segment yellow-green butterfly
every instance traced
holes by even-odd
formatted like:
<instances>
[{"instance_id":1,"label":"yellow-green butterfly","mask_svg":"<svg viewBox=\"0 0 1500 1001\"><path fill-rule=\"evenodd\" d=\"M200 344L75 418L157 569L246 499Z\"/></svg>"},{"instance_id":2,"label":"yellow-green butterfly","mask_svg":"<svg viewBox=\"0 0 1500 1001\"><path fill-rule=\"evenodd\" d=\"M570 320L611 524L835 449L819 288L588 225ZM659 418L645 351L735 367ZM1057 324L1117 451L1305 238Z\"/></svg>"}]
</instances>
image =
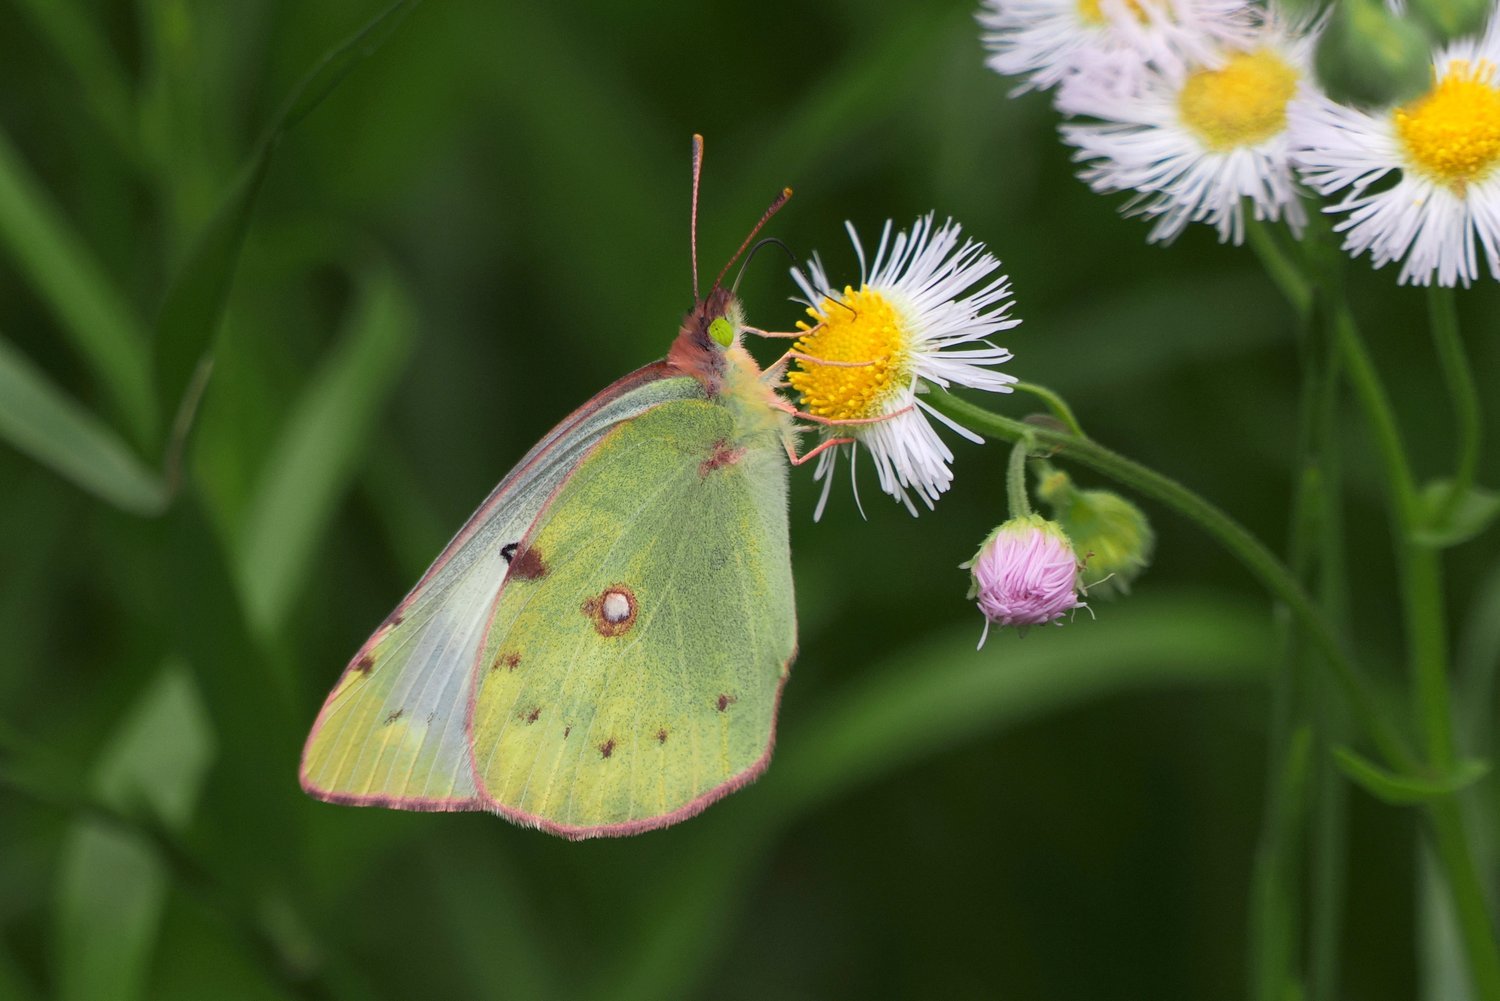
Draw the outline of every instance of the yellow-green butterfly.
<instances>
[{"instance_id":1,"label":"yellow-green butterfly","mask_svg":"<svg viewBox=\"0 0 1500 1001\"><path fill-rule=\"evenodd\" d=\"M756 778L770 761L780 694L797 646L787 520L787 459L806 461L795 454L794 412L739 342L746 329L738 302L719 280L697 299L696 212L703 140L693 137L694 305L665 358L610 385L553 429L509 472L413 589L354 656L325 703L304 747L300 782L311 795L331 802L430 811L484 810L570 838L629 834L676 823ZM762 218L740 252L791 193L785 190Z\"/></svg>"}]
</instances>

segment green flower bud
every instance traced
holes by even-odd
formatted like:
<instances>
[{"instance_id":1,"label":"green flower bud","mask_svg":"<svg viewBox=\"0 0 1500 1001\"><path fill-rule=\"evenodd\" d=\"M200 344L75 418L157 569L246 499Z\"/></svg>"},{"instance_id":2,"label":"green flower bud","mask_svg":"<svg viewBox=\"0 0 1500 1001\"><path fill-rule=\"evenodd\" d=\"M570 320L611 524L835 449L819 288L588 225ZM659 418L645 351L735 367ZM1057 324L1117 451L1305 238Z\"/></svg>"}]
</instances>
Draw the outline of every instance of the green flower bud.
<instances>
[{"instance_id":1,"label":"green flower bud","mask_svg":"<svg viewBox=\"0 0 1500 1001\"><path fill-rule=\"evenodd\" d=\"M1421 25L1392 13L1381 0L1340 0L1319 42L1315 60L1318 77L1331 98L1342 103L1370 106L1385 106L1409 100L1423 93L1431 81L1433 42Z\"/></svg>"},{"instance_id":2,"label":"green flower bud","mask_svg":"<svg viewBox=\"0 0 1500 1001\"><path fill-rule=\"evenodd\" d=\"M1154 548L1154 534L1143 512L1133 504L1117 494L1103 490L1078 490L1065 472L1045 467L1038 486L1038 496L1052 509L1053 517L1070 539L1083 562L1082 580L1090 595L1128 594L1130 585L1149 564Z\"/></svg>"},{"instance_id":3,"label":"green flower bud","mask_svg":"<svg viewBox=\"0 0 1500 1001\"><path fill-rule=\"evenodd\" d=\"M1482 30L1493 8L1492 0L1413 0L1410 11L1428 30L1435 39L1445 41L1478 33Z\"/></svg>"}]
</instances>

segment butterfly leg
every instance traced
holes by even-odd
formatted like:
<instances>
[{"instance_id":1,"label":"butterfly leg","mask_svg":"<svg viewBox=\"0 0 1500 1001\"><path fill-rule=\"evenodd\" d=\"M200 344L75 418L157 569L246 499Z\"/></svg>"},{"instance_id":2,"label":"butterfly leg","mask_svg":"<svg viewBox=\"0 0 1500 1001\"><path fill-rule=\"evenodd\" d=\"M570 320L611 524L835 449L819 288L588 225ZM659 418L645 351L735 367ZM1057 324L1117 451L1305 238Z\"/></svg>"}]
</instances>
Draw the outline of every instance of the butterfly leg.
<instances>
[{"instance_id":1,"label":"butterfly leg","mask_svg":"<svg viewBox=\"0 0 1500 1001\"><path fill-rule=\"evenodd\" d=\"M823 359L794 350L789 350L766 368L762 374L762 381L780 385L786 365L791 360L796 359L811 365L822 365L832 367L867 367L877 363L873 361L838 361Z\"/></svg>"},{"instance_id":2,"label":"butterfly leg","mask_svg":"<svg viewBox=\"0 0 1500 1001\"><path fill-rule=\"evenodd\" d=\"M815 327L804 330L781 332L774 332L752 327L746 326L741 328L741 332L767 339L797 339L817 331Z\"/></svg>"},{"instance_id":3,"label":"butterfly leg","mask_svg":"<svg viewBox=\"0 0 1500 1001\"><path fill-rule=\"evenodd\" d=\"M796 452L795 446L789 438L785 439L783 443L792 466L799 466L816 457L828 449L841 444L853 443L854 439L847 438L833 438L825 440L800 457Z\"/></svg>"},{"instance_id":4,"label":"butterfly leg","mask_svg":"<svg viewBox=\"0 0 1500 1001\"><path fill-rule=\"evenodd\" d=\"M868 418L835 419L812 414L791 408L789 403L787 412L796 418L827 426L838 426L865 425L883 422L905 414L915 409L915 404L911 404L890 413Z\"/></svg>"},{"instance_id":5,"label":"butterfly leg","mask_svg":"<svg viewBox=\"0 0 1500 1001\"><path fill-rule=\"evenodd\" d=\"M873 361L837 361L824 359L795 350L789 350L768 367L767 372L775 371L785 366L789 360L794 359L812 364L834 367L867 367L877 363Z\"/></svg>"}]
</instances>

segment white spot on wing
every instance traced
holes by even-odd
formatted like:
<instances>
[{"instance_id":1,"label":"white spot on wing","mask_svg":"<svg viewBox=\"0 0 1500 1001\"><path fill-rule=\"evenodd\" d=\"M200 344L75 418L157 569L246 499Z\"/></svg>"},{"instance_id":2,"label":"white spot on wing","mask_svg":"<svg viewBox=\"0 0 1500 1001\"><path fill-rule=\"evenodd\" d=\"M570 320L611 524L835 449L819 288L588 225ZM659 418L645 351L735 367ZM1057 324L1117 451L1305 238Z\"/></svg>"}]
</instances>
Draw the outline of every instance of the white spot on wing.
<instances>
[{"instance_id":1,"label":"white spot on wing","mask_svg":"<svg viewBox=\"0 0 1500 1001\"><path fill-rule=\"evenodd\" d=\"M604 596L601 612L605 620L611 623L618 623L624 621L631 613L631 603L628 596L618 591L609 591Z\"/></svg>"}]
</instances>

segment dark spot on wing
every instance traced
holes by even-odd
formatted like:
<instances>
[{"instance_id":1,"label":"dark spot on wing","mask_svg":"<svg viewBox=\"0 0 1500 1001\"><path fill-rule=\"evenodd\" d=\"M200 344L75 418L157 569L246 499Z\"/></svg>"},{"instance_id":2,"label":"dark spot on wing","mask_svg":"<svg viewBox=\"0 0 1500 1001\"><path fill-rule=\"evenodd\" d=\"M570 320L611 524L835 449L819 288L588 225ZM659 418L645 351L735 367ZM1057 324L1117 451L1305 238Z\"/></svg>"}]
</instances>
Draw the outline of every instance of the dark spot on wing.
<instances>
[{"instance_id":1,"label":"dark spot on wing","mask_svg":"<svg viewBox=\"0 0 1500 1001\"><path fill-rule=\"evenodd\" d=\"M569 737L572 728L571 723L565 726L564 734L563 735L565 740Z\"/></svg>"},{"instance_id":2,"label":"dark spot on wing","mask_svg":"<svg viewBox=\"0 0 1500 1001\"><path fill-rule=\"evenodd\" d=\"M538 706L534 706L529 712L519 717L523 719L529 724L535 723L539 719L542 709Z\"/></svg>"},{"instance_id":3,"label":"dark spot on wing","mask_svg":"<svg viewBox=\"0 0 1500 1001\"><path fill-rule=\"evenodd\" d=\"M501 555L508 565L512 561L518 547L518 543L510 543L503 546L501 550Z\"/></svg>"},{"instance_id":4,"label":"dark spot on wing","mask_svg":"<svg viewBox=\"0 0 1500 1001\"><path fill-rule=\"evenodd\" d=\"M730 705L737 702L737 698L731 695L725 694L721 694L717 697L716 704L717 711L721 712L725 712Z\"/></svg>"},{"instance_id":5,"label":"dark spot on wing","mask_svg":"<svg viewBox=\"0 0 1500 1001\"><path fill-rule=\"evenodd\" d=\"M385 725L391 725L403 717L404 713L404 708L399 708L387 716L385 720Z\"/></svg>"},{"instance_id":6,"label":"dark spot on wing","mask_svg":"<svg viewBox=\"0 0 1500 1001\"><path fill-rule=\"evenodd\" d=\"M372 654L367 652L361 655L354 664L354 670L355 670L368 676L372 671L374 664L374 658Z\"/></svg>"},{"instance_id":7,"label":"dark spot on wing","mask_svg":"<svg viewBox=\"0 0 1500 1001\"><path fill-rule=\"evenodd\" d=\"M509 565L509 576L522 580L533 580L543 578L548 572L548 568L542 556L534 546L514 553Z\"/></svg>"},{"instance_id":8,"label":"dark spot on wing","mask_svg":"<svg viewBox=\"0 0 1500 1001\"><path fill-rule=\"evenodd\" d=\"M611 737L599 746L600 753L603 758L609 758L612 754L616 746L616 740Z\"/></svg>"},{"instance_id":9,"label":"dark spot on wing","mask_svg":"<svg viewBox=\"0 0 1500 1001\"><path fill-rule=\"evenodd\" d=\"M435 711L428 713L425 722L431 724L437 715Z\"/></svg>"},{"instance_id":10,"label":"dark spot on wing","mask_svg":"<svg viewBox=\"0 0 1500 1001\"><path fill-rule=\"evenodd\" d=\"M659 744L664 744L668 737L667 729L663 728L657 731L656 738Z\"/></svg>"},{"instance_id":11,"label":"dark spot on wing","mask_svg":"<svg viewBox=\"0 0 1500 1001\"><path fill-rule=\"evenodd\" d=\"M517 666L521 663L521 656L518 652L511 651L504 652L497 656L491 667L492 670L497 670L503 666L508 671L514 671Z\"/></svg>"},{"instance_id":12,"label":"dark spot on wing","mask_svg":"<svg viewBox=\"0 0 1500 1001\"><path fill-rule=\"evenodd\" d=\"M715 470L739 461L745 453L745 449L732 447L727 440L721 438L714 443L713 450L708 457L700 463L699 469L700 477L705 477Z\"/></svg>"}]
</instances>

